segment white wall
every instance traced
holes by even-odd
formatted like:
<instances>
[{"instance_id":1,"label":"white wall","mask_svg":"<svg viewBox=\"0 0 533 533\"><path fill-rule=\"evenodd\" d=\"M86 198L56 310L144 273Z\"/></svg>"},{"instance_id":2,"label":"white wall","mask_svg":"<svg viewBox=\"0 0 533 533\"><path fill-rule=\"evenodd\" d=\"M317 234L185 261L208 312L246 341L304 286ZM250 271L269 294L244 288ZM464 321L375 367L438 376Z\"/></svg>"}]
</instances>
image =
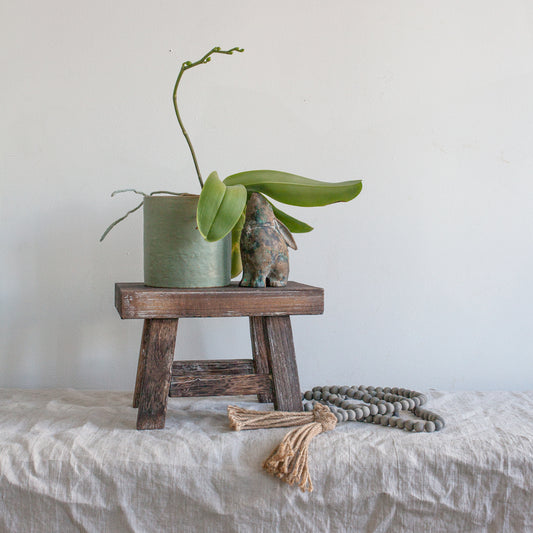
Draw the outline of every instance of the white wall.
<instances>
[{"instance_id":1,"label":"white wall","mask_svg":"<svg viewBox=\"0 0 533 533\"><path fill-rule=\"evenodd\" d=\"M316 227L312 233L297 237L300 249L291 255L292 279L326 288L325 316L292 319L302 387L320 384L365 384L448 389L531 389L533 385L533 222L533 3L526 0L290 1L112 1L3 1L0 10L1 109L0 308L0 387L133 388L142 323L120 320L113 306L113 283L142 279L142 230L140 213L116 228L102 244L97 241L105 226L137 202L134 197L108 198L111 190L128 187L198 192L192 162L172 112L171 91L181 60L197 59L213 46L244 46L245 54L215 57L209 65L187 72L181 90L182 111L205 175L216 168L221 176L247 169L274 168L324 180L364 179L363 193L352 203L315 209L287 209ZM177 348L183 357L245 357L250 354L246 319L182 320Z\"/></svg>"}]
</instances>

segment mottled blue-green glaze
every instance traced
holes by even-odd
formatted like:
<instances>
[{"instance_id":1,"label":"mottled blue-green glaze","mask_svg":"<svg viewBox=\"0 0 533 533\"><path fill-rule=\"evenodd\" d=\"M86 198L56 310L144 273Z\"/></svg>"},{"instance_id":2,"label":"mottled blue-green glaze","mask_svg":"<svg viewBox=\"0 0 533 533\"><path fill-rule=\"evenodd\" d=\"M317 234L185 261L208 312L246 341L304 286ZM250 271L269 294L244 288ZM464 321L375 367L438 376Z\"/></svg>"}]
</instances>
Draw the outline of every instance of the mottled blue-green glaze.
<instances>
[{"instance_id":1,"label":"mottled blue-green glaze","mask_svg":"<svg viewBox=\"0 0 533 533\"><path fill-rule=\"evenodd\" d=\"M147 196L144 201L144 281L147 286L174 288L193 288L223 286L230 284L231 256L231 235L219 241L211 243L204 239L197 228L196 215L198 195L180 195L178 196Z\"/></svg>"},{"instance_id":2,"label":"mottled blue-green glaze","mask_svg":"<svg viewBox=\"0 0 533 533\"><path fill-rule=\"evenodd\" d=\"M296 249L296 245L289 231L275 216L271 206L261 194L253 193L247 203L246 218L241 235L240 246L243 269L243 274L240 285L250 287L264 287L269 286L282 287L287 284L289 271L288 250L287 244Z\"/></svg>"}]
</instances>

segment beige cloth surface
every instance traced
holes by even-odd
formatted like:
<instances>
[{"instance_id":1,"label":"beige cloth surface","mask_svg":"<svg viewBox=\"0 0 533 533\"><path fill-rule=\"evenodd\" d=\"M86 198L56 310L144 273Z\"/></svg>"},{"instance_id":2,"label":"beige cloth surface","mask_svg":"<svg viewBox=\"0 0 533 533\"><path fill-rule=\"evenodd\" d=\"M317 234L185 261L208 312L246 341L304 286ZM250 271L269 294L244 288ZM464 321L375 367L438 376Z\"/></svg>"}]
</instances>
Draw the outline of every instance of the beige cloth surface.
<instances>
[{"instance_id":1,"label":"beige cloth surface","mask_svg":"<svg viewBox=\"0 0 533 533\"><path fill-rule=\"evenodd\" d=\"M336 430L316 437L310 446L310 468L315 490L305 494L262 472L261 464L288 430L280 429L232 432L227 425L226 406L231 403L254 409L270 408L249 398L170 399L165 430L136 432L136 411L131 406L131 393L69 390L24 391L0 389L0 531L5 532L230 532L345 532L533 532L533 392L428 392L428 408L442 415L448 424L442 432L417 434L358 422L341 423Z\"/></svg>"}]
</instances>

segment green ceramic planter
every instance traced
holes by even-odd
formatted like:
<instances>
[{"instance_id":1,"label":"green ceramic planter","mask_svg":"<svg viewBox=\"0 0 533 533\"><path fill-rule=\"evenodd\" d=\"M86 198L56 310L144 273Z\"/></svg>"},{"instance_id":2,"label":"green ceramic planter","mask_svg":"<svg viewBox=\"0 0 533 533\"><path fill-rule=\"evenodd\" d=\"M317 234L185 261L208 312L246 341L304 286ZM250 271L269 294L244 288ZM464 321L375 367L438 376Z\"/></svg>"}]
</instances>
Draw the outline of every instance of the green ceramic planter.
<instances>
[{"instance_id":1,"label":"green ceramic planter","mask_svg":"<svg viewBox=\"0 0 533 533\"><path fill-rule=\"evenodd\" d=\"M226 286L231 282L231 234L219 241L212 243L205 241L197 228L196 215L198 196L185 194L178 196L150 196L145 198L143 207L144 215L144 281L147 286L174 288L192 288Z\"/></svg>"}]
</instances>

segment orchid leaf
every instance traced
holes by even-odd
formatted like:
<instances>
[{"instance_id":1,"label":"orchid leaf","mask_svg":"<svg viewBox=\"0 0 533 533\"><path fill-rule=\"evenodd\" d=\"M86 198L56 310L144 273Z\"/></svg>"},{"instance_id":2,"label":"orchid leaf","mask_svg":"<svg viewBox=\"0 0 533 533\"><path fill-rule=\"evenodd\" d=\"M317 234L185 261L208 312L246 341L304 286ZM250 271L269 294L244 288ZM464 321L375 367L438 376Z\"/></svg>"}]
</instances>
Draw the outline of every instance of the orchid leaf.
<instances>
[{"instance_id":1,"label":"orchid leaf","mask_svg":"<svg viewBox=\"0 0 533 533\"><path fill-rule=\"evenodd\" d=\"M219 240L226 236L236 225L243 212L246 202L247 195L245 187L239 184L227 186L220 180L216 172L212 172L207 179L200 195L197 212L197 221L199 230L201 234L207 241L212 242Z\"/></svg>"},{"instance_id":2,"label":"orchid leaf","mask_svg":"<svg viewBox=\"0 0 533 533\"><path fill-rule=\"evenodd\" d=\"M299 220L284 212L272 204L271 203L274 214L278 220L282 222L287 228L290 232L295 233L306 233L312 231L313 227L304 222Z\"/></svg>"},{"instance_id":3,"label":"orchid leaf","mask_svg":"<svg viewBox=\"0 0 533 533\"><path fill-rule=\"evenodd\" d=\"M223 181L226 185L231 186L239 184L244 185L249 192L257 192L262 193L281 203L298 206L309 207L328 205L332 203L350 201L358 195L362 188L362 180L355 180L333 183L323 182L284 172L269 170L252 170L230 175Z\"/></svg>"},{"instance_id":4,"label":"orchid leaf","mask_svg":"<svg viewBox=\"0 0 533 533\"><path fill-rule=\"evenodd\" d=\"M245 221L245 211L243 211L237 223L234 227L232 231L232 240L231 263L231 278L238 276L242 271L242 263L240 251L240 240L242 231Z\"/></svg>"}]
</instances>

